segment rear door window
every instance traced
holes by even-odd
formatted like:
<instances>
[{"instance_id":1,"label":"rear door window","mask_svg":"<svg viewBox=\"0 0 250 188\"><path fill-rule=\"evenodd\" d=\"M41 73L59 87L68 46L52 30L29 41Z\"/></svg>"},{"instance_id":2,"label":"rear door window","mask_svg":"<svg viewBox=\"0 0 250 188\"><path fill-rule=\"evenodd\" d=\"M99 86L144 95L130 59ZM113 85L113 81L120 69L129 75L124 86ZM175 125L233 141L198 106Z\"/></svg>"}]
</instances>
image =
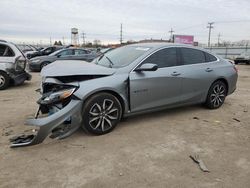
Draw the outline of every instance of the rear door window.
<instances>
[{"instance_id":1,"label":"rear door window","mask_svg":"<svg viewBox=\"0 0 250 188\"><path fill-rule=\"evenodd\" d=\"M205 63L206 61L205 55L203 51L195 49L189 48L181 48L182 61L181 59L181 61L183 65L188 65L192 64Z\"/></svg>"}]
</instances>

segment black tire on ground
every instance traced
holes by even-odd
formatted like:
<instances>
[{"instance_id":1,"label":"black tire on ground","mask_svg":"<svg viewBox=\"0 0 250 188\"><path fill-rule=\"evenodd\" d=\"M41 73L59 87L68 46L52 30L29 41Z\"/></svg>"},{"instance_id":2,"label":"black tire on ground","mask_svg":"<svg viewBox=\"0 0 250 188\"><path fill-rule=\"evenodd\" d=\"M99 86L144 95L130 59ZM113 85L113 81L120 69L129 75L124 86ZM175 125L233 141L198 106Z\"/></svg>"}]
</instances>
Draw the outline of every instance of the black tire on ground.
<instances>
[{"instance_id":1,"label":"black tire on ground","mask_svg":"<svg viewBox=\"0 0 250 188\"><path fill-rule=\"evenodd\" d=\"M104 92L93 95L86 102L83 107L82 114L82 118L83 120L82 125L83 129L90 133L97 135L100 135L108 133L112 131L120 121L122 114L122 107L120 102L114 95Z\"/></svg>"},{"instance_id":2,"label":"black tire on ground","mask_svg":"<svg viewBox=\"0 0 250 188\"><path fill-rule=\"evenodd\" d=\"M10 78L5 72L1 71L0 72L0 90L4 90L5 89L9 86L10 82Z\"/></svg>"},{"instance_id":3,"label":"black tire on ground","mask_svg":"<svg viewBox=\"0 0 250 188\"><path fill-rule=\"evenodd\" d=\"M46 66L51 63L49 62L43 62L40 67L40 71Z\"/></svg>"},{"instance_id":4,"label":"black tire on ground","mask_svg":"<svg viewBox=\"0 0 250 188\"><path fill-rule=\"evenodd\" d=\"M208 92L207 98L205 104L209 109L216 109L220 107L224 102L227 94L227 89L228 89L226 85L223 81L219 80L215 82L211 85L211 86Z\"/></svg>"}]
</instances>

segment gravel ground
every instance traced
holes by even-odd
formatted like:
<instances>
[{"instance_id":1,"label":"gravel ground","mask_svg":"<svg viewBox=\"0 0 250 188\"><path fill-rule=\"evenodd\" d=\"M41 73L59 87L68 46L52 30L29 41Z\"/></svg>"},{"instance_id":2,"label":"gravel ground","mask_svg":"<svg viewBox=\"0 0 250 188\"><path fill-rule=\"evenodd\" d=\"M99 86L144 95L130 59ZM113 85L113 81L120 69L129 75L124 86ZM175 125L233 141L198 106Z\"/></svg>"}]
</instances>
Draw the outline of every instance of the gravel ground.
<instances>
[{"instance_id":1,"label":"gravel ground","mask_svg":"<svg viewBox=\"0 0 250 188\"><path fill-rule=\"evenodd\" d=\"M54 140L48 139L43 143L36 146L10 149L8 139L21 131L28 130L29 127L24 126L25 119L33 115L37 107L36 102L39 96L34 90L39 87L40 77L38 73L33 73L33 80L18 87L13 87L0 92L0 110L1 118L0 127L1 131L0 144L0 187L124 187L189 187L193 188L212 187L249 187L250 183L250 76L250 66L240 65L239 70L239 78L237 91L226 99L225 103L219 110L208 110L199 105L163 111L129 118L120 123L116 129L109 134L101 136L90 136L80 130L70 137L63 140ZM197 165L188 156L198 154L211 173L202 172Z\"/></svg>"}]
</instances>

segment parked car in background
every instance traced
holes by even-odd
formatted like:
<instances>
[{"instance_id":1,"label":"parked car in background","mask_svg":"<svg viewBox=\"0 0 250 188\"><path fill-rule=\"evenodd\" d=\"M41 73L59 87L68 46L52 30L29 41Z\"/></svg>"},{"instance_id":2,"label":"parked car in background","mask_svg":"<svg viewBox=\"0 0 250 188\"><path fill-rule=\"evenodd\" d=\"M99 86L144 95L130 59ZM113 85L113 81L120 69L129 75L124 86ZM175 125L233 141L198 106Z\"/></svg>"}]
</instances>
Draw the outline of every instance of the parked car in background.
<instances>
[{"instance_id":1,"label":"parked car in background","mask_svg":"<svg viewBox=\"0 0 250 188\"><path fill-rule=\"evenodd\" d=\"M39 56L46 56L54 52L63 48L63 46L50 46L52 47L48 47L37 51L31 53L27 53L27 55L26 55L28 59L29 59Z\"/></svg>"},{"instance_id":2,"label":"parked car in background","mask_svg":"<svg viewBox=\"0 0 250 188\"><path fill-rule=\"evenodd\" d=\"M10 84L18 85L23 83L26 80L30 80L32 76L25 71L26 65L27 60L21 50L19 50L17 46L12 43L0 40L0 90L6 89Z\"/></svg>"},{"instance_id":3,"label":"parked car in background","mask_svg":"<svg viewBox=\"0 0 250 188\"><path fill-rule=\"evenodd\" d=\"M244 52L242 53L234 59L235 64L244 63L244 64L248 64L249 66L250 62L250 52Z\"/></svg>"},{"instance_id":4,"label":"parked car in background","mask_svg":"<svg viewBox=\"0 0 250 188\"><path fill-rule=\"evenodd\" d=\"M97 64L77 61L59 61L45 67L42 71L41 97L38 101L39 107L38 115L40 113L44 114L41 118L29 119L27 123L39 128L36 134L22 137L18 137L12 140L12 147L32 145L41 143L50 133L52 138L64 138L70 135L81 126L88 132L96 135L100 135L108 133L114 129L122 117L169 108L177 107L196 104L204 104L211 109L217 109L223 104L227 96L235 91L238 76L236 67L231 63L213 54L202 49L189 46L166 43L142 43L124 46L103 54L96 63Z\"/></svg>"},{"instance_id":5,"label":"parked car in background","mask_svg":"<svg viewBox=\"0 0 250 188\"><path fill-rule=\"evenodd\" d=\"M97 56L96 54L84 49L78 48L69 48L65 49L59 50L47 56L42 56L30 59L29 63L29 67L31 71L41 71L42 68L47 65L57 60L83 60L89 62L93 60Z\"/></svg>"}]
</instances>

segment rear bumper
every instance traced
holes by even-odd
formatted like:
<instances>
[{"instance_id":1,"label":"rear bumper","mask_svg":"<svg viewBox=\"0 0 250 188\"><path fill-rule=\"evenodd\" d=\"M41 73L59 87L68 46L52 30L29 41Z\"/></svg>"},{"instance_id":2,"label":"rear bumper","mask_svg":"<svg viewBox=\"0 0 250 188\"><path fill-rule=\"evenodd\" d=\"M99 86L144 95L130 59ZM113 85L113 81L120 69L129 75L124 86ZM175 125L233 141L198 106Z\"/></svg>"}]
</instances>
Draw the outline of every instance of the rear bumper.
<instances>
[{"instance_id":1,"label":"rear bumper","mask_svg":"<svg viewBox=\"0 0 250 188\"><path fill-rule=\"evenodd\" d=\"M234 74L233 74L229 77L228 82L229 86L228 91L228 95L232 94L234 91L235 93L235 91L237 87L238 74L236 73Z\"/></svg>"},{"instance_id":2,"label":"rear bumper","mask_svg":"<svg viewBox=\"0 0 250 188\"><path fill-rule=\"evenodd\" d=\"M11 147L14 148L14 147L29 146L38 144L44 141L45 138L56 128L62 124L68 119L70 118L71 120L70 126L70 130L64 134L57 137L60 139L60 138L64 138L70 135L74 132L80 127L82 119L81 118L81 113L82 101L80 100L71 100L69 104L67 105L62 109L52 115L43 118L33 119L28 119L26 123L26 124L31 126L35 126L35 128L38 128L35 135L30 135L32 136L30 140L27 140L23 142L20 142L20 137L15 139L12 139Z\"/></svg>"},{"instance_id":3,"label":"rear bumper","mask_svg":"<svg viewBox=\"0 0 250 188\"><path fill-rule=\"evenodd\" d=\"M15 85L19 85L23 83L24 81L29 80L27 81L31 80L32 76L28 73L24 71L25 72L19 73L21 74L11 75L11 77L13 80Z\"/></svg>"},{"instance_id":4,"label":"rear bumper","mask_svg":"<svg viewBox=\"0 0 250 188\"><path fill-rule=\"evenodd\" d=\"M32 76L24 70L22 71L17 71L14 69L7 69L6 71L9 76L13 82L15 86L16 85L19 85L23 83L24 81L29 80L27 81L31 80Z\"/></svg>"},{"instance_id":5,"label":"rear bumper","mask_svg":"<svg viewBox=\"0 0 250 188\"><path fill-rule=\"evenodd\" d=\"M33 63L29 62L28 65L29 70L32 71L40 71L41 70L41 66L40 63Z\"/></svg>"}]
</instances>

